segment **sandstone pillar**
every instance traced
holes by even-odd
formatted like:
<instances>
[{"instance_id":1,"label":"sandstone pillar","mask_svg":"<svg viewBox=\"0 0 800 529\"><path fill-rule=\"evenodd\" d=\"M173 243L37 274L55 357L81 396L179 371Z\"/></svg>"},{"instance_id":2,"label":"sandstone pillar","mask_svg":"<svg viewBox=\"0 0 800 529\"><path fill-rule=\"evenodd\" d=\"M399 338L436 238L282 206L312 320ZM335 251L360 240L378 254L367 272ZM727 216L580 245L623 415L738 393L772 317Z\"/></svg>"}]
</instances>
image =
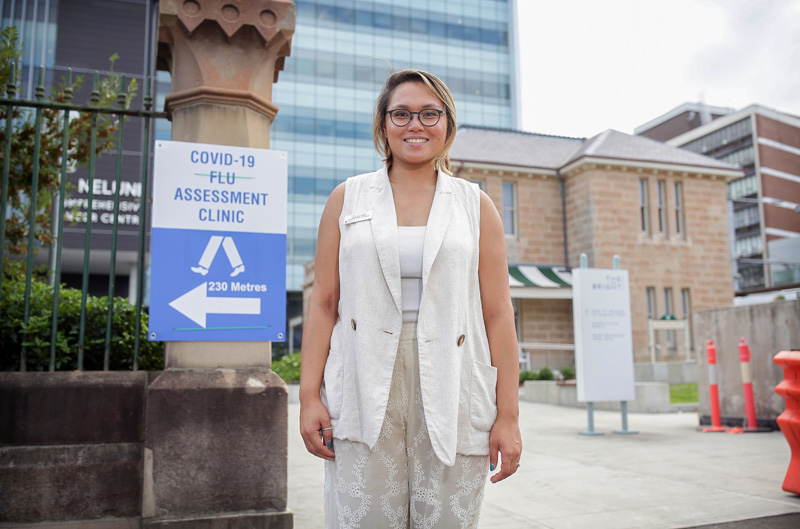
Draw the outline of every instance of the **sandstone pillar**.
<instances>
[{"instance_id":1,"label":"sandstone pillar","mask_svg":"<svg viewBox=\"0 0 800 529\"><path fill-rule=\"evenodd\" d=\"M142 514L145 527L244 527L292 528L292 515L287 510L287 390L282 380L270 371L271 349L269 342L168 342L164 372L148 386L145 442ZM260 148L269 148L269 128L278 110L272 100L272 87L290 50L295 21L295 6L291 0L161 0L159 18L159 66L172 72L172 93L166 97L166 109L172 119L172 140Z\"/></svg>"}]
</instances>

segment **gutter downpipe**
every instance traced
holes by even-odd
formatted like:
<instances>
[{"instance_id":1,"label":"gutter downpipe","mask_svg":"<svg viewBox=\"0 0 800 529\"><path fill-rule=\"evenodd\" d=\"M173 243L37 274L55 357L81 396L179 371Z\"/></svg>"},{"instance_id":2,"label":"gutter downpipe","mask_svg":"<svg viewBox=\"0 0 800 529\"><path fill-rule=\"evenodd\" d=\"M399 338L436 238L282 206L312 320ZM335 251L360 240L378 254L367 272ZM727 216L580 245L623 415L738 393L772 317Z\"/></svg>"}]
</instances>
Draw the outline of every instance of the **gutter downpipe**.
<instances>
[{"instance_id":1,"label":"gutter downpipe","mask_svg":"<svg viewBox=\"0 0 800 529\"><path fill-rule=\"evenodd\" d=\"M566 198L565 181L560 173L560 169L556 169L556 175L559 181L561 189L562 213L562 221L564 245L564 263L567 268L569 268L568 247L567 230L566 207Z\"/></svg>"}]
</instances>

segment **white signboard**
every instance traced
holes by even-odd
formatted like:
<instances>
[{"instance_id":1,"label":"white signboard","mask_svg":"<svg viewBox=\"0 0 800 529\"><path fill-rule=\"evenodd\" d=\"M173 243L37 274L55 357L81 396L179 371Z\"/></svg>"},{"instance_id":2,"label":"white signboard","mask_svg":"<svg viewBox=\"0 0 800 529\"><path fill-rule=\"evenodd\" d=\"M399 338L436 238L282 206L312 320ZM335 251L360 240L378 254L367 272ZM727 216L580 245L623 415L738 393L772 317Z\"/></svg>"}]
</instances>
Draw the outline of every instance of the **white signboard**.
<instances>
[{"instance_id":1,"label":"white signboard","mask_svg":"<svg viewBox=\"0 0 800 529\"><path fill-rule=\"evenodd\" d=\"M285 288L287 207L287 153L280 151L157 140L155 152L151 255L151 299L149 336L152 341L284 341L286 294Z\"/></svg>"},{"instance_id":2,"label":"white signboard","mask_svg":"<svg viewBox=\"0 0 800 529\"><path fill-rule=\"evenodd\" d=\"M572 270L573 280L573 309L577 390L579 402L630 401L635 398L629 279L627 270L616 270L577 268Z\"/></svg>"}]
</instances>

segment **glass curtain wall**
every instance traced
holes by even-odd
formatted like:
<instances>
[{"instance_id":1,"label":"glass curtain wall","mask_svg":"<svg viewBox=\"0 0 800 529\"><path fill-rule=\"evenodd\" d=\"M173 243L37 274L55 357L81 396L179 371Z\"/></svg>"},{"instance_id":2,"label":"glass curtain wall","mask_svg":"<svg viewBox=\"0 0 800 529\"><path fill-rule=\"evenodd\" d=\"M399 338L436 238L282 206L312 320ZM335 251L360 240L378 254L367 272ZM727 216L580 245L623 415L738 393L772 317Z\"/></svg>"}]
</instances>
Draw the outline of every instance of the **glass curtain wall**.
<instances>
[{"instance_id":1,"label":"glass curtain wall","mask_svg":"<svg viewBox=\"0 0 800 529\"><path fill-rule=\"evenodd\" d=\"M45 67L45 86L52 86L57 32L57 23L59 4L59 0L0 0L0 13L2 13L2 29L11 26L16 26L18 34L18 43L22 45L23 53L21 59L21 63L16 65L22 77L17 89L17 97L27 99L34 99L35 87L38 82L38 70L41 65ZM6 87L2 87L4 96Z\"/></svg>"},{"instance_id":2,"label":"glass curtain wall","mask_svg":"<svg viewBox=\"0 0 800 529\"><path fill-rule=\"evenodd\" d=\"M390 72L406 68L417 68L429 71L443 79L454 93L459 123L511 129L515 110L512 102L513 62L510 31L510 15L514 2L503 0L296 0L297 18L291 56L274 89L273 98L280 108L271 132L272 149L289 151L289 191L287 269L287 289L298 293L302 288L304 264L314 258L318 223L328 195L336 185L352 175L375 170L382 164L374 150L371 130L373 104L384 80Z\"/></svg>"}]
</instances>

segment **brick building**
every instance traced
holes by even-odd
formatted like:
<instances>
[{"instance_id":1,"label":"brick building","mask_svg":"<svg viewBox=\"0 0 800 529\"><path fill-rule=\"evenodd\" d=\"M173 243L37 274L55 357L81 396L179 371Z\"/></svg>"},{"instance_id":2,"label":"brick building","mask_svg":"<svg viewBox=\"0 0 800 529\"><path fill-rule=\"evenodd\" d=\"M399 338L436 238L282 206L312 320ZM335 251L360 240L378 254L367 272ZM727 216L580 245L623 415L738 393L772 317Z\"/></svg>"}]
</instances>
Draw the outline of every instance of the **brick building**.
<instances>
[{"instance_id":1,"label":"brick building","mask_svg":"<svg viewBox=\"0 0 800 529\"><path fill-rule=\"evenodd\" d=\"M740 177L742 172L728 164L652 140L608 130L588 140L461 126L451 154L457 175L478 183L494 201L503 218L506 235L511 290L517 316L519 339L532 352L534 366L558 367L571 361L568 345L573 344L570 268L578 266L580 253L587 253L589 267L611 268L615 253L630 274L634 354L637 362L651 359L648 341L648 320L656 320L668 314L689 323L692 311L733 305L727 214L726 181ZM684 349L682 332L665 330L657 338L657 360L678 360L695 356Z\"/></svg>"},{"instance_id":2,"label":"brick building","mask_svg":"<svg viewBox=\"0 0 800 529\"><path fill-rule=\"evenodd\" d=\"M715 158L741 167L745 175L728 183L728 194L733 240L732 253L736 294L744 294L766 290L800 287L800 165L800 117L755 105L737 111L691 103L686 103L635 129L637 134L664 141L670 145Z\"/></svg>"}]
</instances>

